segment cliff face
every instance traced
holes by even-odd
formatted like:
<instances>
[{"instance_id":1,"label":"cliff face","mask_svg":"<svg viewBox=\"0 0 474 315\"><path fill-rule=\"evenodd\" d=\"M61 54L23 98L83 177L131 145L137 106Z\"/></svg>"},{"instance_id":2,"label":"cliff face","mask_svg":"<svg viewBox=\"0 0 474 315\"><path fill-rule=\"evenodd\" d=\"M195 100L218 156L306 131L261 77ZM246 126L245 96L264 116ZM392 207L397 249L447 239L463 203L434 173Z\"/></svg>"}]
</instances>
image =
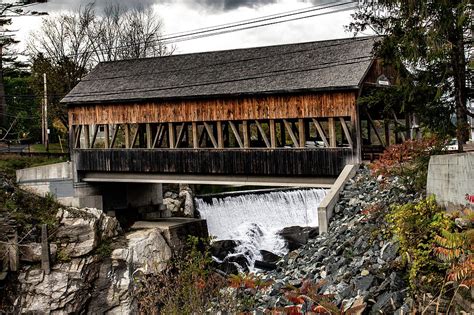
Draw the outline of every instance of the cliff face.
<instances>
[{"instance_id":1,"label":"cliff face","mask_svg":"<svg viewBox=\"0 0 474 315\"><path fill-rule=\"evenodd\" d=\"M15 307L19 312L52 313L58 314L79 313L97 314L106 312L120 314L134 312L134 302L132 298L134 273L139 272L147 273L160 271L171 256L171 248L160 228L146 228L123 234L116 219L105 215L101 210L95 209L62 209L57 213L59 224L54 236L56 250L55 261L49 273L34 265L24 265L18 274L19 294Z\"/></svg>"}]
</instances>

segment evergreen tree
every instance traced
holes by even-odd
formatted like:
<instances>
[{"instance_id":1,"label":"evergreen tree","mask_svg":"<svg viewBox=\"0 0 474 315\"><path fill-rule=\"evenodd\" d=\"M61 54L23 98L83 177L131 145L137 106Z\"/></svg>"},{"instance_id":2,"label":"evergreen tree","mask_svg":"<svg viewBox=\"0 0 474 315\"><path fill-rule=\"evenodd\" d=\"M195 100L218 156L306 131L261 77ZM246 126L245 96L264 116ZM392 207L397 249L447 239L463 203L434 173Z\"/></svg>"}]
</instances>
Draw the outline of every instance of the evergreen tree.
<instances>
[{"instance_id":1,"label":"evergreen tree","mask_svg":"<svg viewBox=\"0 0 474 315\"><path fill-rule=\"evenodd\" d=\"M406 110L417 112L425 125L437 131L449 132L449 118L453 113L456 118L456 134L461 152L463 145L469 138L468 116L474 117L468 108L469 87L472 79L471 71L472 67L468 67L472 52L472 24L473 8L470 0L361 0L359 8L353 16L354 20L348 28L356 33L371 29L376 33L383 36L377 48L377 53L402 72L401 86L385 93L400 93L399 98ZM372 94L372 103L378 96ZM386 96L379 93L378 98Z\"/></svg>"}]
</instances>

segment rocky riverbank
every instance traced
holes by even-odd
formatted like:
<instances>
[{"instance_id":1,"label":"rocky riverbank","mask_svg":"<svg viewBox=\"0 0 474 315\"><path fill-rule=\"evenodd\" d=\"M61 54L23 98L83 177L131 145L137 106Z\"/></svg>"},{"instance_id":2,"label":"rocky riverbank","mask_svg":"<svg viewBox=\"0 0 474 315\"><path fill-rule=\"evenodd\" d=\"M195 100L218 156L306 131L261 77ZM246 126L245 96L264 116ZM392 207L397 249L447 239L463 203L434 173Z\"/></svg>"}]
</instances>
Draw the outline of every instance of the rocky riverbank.
<instances>
[{"instance_id":1,"label":"rocky riverbank","mask_svg":"<svg viewBox=\"0 0 474 315\"><path fill-rule=\"evenodd\" d=\"M277 269L262 274L262 279L274 281L271 290L257 292L258 309L277 309L294 304L280 293L282 289L291 284L297 291L307 281L319 284L318 295L333 295L336 306L346 309L356 305L364 305L364 313L405 314L411 307L411 300L407 298L408 286L404 275L398 267L401 263L397 241L386 237L386 227L383 218L384 210L393 204L399 204L414 201L418 196L404 193L396 181L388 183L382 183L370 176L368 170L363 168L358 173L354 179L347 183L335 208L335 215L331 221L329 233L309 240L306 245L290 252L277 263Z\"/></svg>"}]
</instances>

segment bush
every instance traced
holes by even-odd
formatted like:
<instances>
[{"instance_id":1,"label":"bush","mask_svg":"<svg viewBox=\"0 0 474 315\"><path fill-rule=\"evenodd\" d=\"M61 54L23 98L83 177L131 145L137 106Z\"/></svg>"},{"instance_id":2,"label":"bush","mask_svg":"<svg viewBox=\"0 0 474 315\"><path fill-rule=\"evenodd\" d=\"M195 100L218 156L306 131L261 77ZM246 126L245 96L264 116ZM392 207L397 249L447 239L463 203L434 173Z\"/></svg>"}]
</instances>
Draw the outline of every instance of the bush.
<instances>
[{"instance_id":1,"label":"bush","mask_svg":"<svg viewBox=\"0 0 474 315\"><path fill-rule=\"evenodd\" d=\"M431 155L443 153L443 147L445 142L434 137L417 140L409 140L402 143L390 146L385 150L381 157L370 165L373 175L394 176L398 176L407 190L412 191L421 191L426 187L426 183L429 160Z\"/></svg>"},{"instance_id":2,"label":"bush","mask_svg":"<svg viewBox=\"0 0 474 315\"><path fill-rule=\"evenodd\" d=\"M180 254L173 257L162 272L157 274L138 275L136 279L136 286L134 293L138 303L140 313L149 314L205 314L211 307L215 298L219 295L219 290L225 287L226 283L226 279L213 271L211 267L212 261L209 249L209 241L196 238L197 237L190 237L187 245Z\"/></svg>"},{"instance_id":3,"label":"bush","mask_svg":"<svg viewBox=\"0 0 474 315\"><path fill-rule=\"evenodd\" d=\"M412 289L418 292L426 292L435 293L442 286L446 266L437 260L434 251L436 236L440 234L442 230L451 230L453 223L445 213L445 211L436 204L434 197L430 197L417 202L394 206L392 210L387 216L387 221L391 231L399 241L401 254L409 270L409 282Z\"/></svg>"}]
</instances>

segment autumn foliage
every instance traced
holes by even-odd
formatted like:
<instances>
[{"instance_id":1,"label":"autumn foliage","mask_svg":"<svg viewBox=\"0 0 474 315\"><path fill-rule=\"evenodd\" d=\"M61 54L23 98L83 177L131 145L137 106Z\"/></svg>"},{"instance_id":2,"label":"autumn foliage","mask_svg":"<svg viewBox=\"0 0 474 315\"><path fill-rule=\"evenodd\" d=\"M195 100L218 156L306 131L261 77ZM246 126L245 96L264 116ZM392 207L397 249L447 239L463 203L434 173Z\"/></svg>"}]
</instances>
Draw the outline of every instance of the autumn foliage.
<instances>
[{"instance_id":1,"label":"autumn foliage","mask_svg":"<svg viewBox=\"0 0 474 315\"><path fill-rule=\"evenodd\" d=\"M443 149L445 142L433 137L416 140L409 140L399 144L393 145L387 148L378 160L374 161L370 166L372 173L376 176L381 175L385 177L390 177L397 176L408 191L419 190L425 188L429 159L431 155L443 153Z\"/></svg>"}]
</instances>

